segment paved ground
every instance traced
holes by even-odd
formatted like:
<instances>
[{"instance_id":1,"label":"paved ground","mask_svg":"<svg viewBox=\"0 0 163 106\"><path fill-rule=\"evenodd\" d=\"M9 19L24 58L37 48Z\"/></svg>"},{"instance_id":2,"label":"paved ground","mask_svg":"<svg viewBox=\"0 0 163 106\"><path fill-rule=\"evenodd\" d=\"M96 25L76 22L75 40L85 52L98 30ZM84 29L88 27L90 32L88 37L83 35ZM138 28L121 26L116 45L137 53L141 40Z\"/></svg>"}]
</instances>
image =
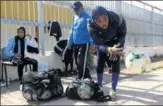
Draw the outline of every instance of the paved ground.
<instances>
[{"instance_id":1,"label":"paved ground","mask_svg":"<svg viewBox=\"0 0 163 106\"><path fill-rule=\"evenodd\" d=\"M113 102L98 103L94 101L76 101L70 100L65 97L56 100L54 99L49 101L43 102L27 102L22 96L21 92L19 91L18 82L16 81L12 82L9 86L9 88L3 87L2 86L1 93L1 104L4 105L17 105L19 104L24 105L31 104L50 105L95 105L128 105L132 104L137 105L163 105L163 68L150 72L139 75L130 75L122 74L120 78L121 79L118 85L117 94L117 100ZM110 75L105 74L104 89L105 93L108 93L110 88ZM70 77L68 78L64 78L62 79L64 87L65 88L67 87L68 83L69 82L74 78ZM95 76L95 74L92 74L92 76Z\"/></svg>"}]
</instances>

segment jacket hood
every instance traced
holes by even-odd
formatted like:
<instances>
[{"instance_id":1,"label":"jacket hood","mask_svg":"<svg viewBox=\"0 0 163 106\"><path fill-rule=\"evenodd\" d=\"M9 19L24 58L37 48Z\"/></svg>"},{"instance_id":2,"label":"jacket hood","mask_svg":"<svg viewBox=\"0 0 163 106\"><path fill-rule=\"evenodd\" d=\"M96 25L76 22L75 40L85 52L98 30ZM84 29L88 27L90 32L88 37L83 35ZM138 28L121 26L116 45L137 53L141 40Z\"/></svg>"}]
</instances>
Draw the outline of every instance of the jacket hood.
<instances>
[{"instance_id":1,"label":"jacket hood","mask_svg":"<svg viewBox=\"0 0 163 106\"><path fill-rule=\"evenodd\" d=\"M105 8L101 6L99 6L95 7L92 11L92 12L91 16L94 21L100 16L105 15L109 14L108 13L108 12Z\"/></svg>"}]
</instances>

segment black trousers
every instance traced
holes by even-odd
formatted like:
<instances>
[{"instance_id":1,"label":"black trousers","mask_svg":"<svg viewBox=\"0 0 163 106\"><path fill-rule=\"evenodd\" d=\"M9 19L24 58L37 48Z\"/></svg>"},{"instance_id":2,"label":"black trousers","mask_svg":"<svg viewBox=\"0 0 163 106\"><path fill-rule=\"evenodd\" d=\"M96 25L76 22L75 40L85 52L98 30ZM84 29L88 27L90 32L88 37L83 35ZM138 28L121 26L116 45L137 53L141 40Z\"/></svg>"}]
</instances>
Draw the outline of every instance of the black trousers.
<instances>
[{"instance_id":1,"label":"black trousers","mask_svg":"<svg viewBox=\"0 0 163 106\"><path fill-rule=\"evenodd\" d=\"M18 73L19 79L21 82L23 74L23 70L24 66L28 64L32 64L33 66L33 71L38 71L38 64L37 60L27 57L23 59L20 59L13 57L11 60L12 63L18 66Z\"/></svg>"},{"instance_id":2,"label":"black trousers","mask_svg":"<svg viewBox=\"0 0 163 106\"><path fill-rule=\"evenodd\" d=\"M98 74L102 74L104 70L104 66L106 61L108 65L109 63L109 67L110 65L112 69L112 72L119 73L120 73L120 58L118 55L118 59L115 61L113 61L109 60L109 56L106 55L108 54L98 51L97 54L97 69L96 70Z\"/></svg>"},{"instance_id":3,"label":"black trousers","mask_svg":"<svg viewBox=\"0 0 163 106\"><path fill-rule=\"evenodd\" d=\"M84 77L85 78L91 78L90 73L90 71L87 66L87 55L89 47L89 43L85 43L87 44L74 45L74 54L76 65L77 63L78 77L80 78ZM85 66L85 72L83 76L83 74L84 68Z\"/></svg>"}]
</instances>

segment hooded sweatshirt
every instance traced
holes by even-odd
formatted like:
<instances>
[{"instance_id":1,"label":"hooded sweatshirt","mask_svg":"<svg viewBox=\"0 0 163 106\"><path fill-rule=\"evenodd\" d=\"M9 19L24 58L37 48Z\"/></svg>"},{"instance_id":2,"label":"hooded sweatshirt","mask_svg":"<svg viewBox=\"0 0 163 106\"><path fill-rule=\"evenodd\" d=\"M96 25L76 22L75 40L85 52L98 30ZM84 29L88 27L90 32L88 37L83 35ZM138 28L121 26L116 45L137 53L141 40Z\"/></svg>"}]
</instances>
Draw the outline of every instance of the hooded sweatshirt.
<instances>
[{"instance_id":1,"label":"hooded sweatshirt","mask_svg":"<svg viewBox=\"0 0 163 106\"><path fill-rule=\"evenodd\" d=\"M108 11L104 8L100 6L98 6L92 10L92 12L91 19L88 20L87 27L90 34L92 38L94 43L97 47L97 50L104 52L107 52L107 47L111 47L116 44L120 43L120 47L124 47L125 38L127 29L126 28L126 23L123 17L122 18L118 17L121 16L111 11ZM104 15L108 16L109 20L109 25L107 29L103 29L98 26L95 21L99 16L101 16Z\"/></svg>"}]
</instances>

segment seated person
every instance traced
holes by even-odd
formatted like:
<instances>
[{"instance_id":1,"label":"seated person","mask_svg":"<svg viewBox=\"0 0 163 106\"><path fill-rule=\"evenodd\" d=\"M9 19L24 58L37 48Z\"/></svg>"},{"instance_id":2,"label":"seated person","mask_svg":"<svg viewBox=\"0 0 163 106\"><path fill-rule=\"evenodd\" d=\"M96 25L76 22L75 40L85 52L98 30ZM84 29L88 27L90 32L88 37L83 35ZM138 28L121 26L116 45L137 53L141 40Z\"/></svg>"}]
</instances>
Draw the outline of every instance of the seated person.
<instances>
[{"instance_id":1,"label":"seated person","mask_svg":"<svg viewBox=\"0 0 163 106\"><path fill-rule=\"evenodd\" d=\"M25 57L25 50L27 47L28 41L26 36L27 36L31 39L32 39L32 36L28 35L28 34L26 35L26 31L24 27L21 27L17 29L17 35L12 38L11 38L8 40L8 44L5 50L4 49L4 54L11 59L8 60L11 61L13 64L18 65L18 74L20 82L21 84L23 73L23 69L24 65L31 64L33 65L33 71L37 71L38 67L38 63L37 60L27 57Z\"/></svg>"}]
</instances>

